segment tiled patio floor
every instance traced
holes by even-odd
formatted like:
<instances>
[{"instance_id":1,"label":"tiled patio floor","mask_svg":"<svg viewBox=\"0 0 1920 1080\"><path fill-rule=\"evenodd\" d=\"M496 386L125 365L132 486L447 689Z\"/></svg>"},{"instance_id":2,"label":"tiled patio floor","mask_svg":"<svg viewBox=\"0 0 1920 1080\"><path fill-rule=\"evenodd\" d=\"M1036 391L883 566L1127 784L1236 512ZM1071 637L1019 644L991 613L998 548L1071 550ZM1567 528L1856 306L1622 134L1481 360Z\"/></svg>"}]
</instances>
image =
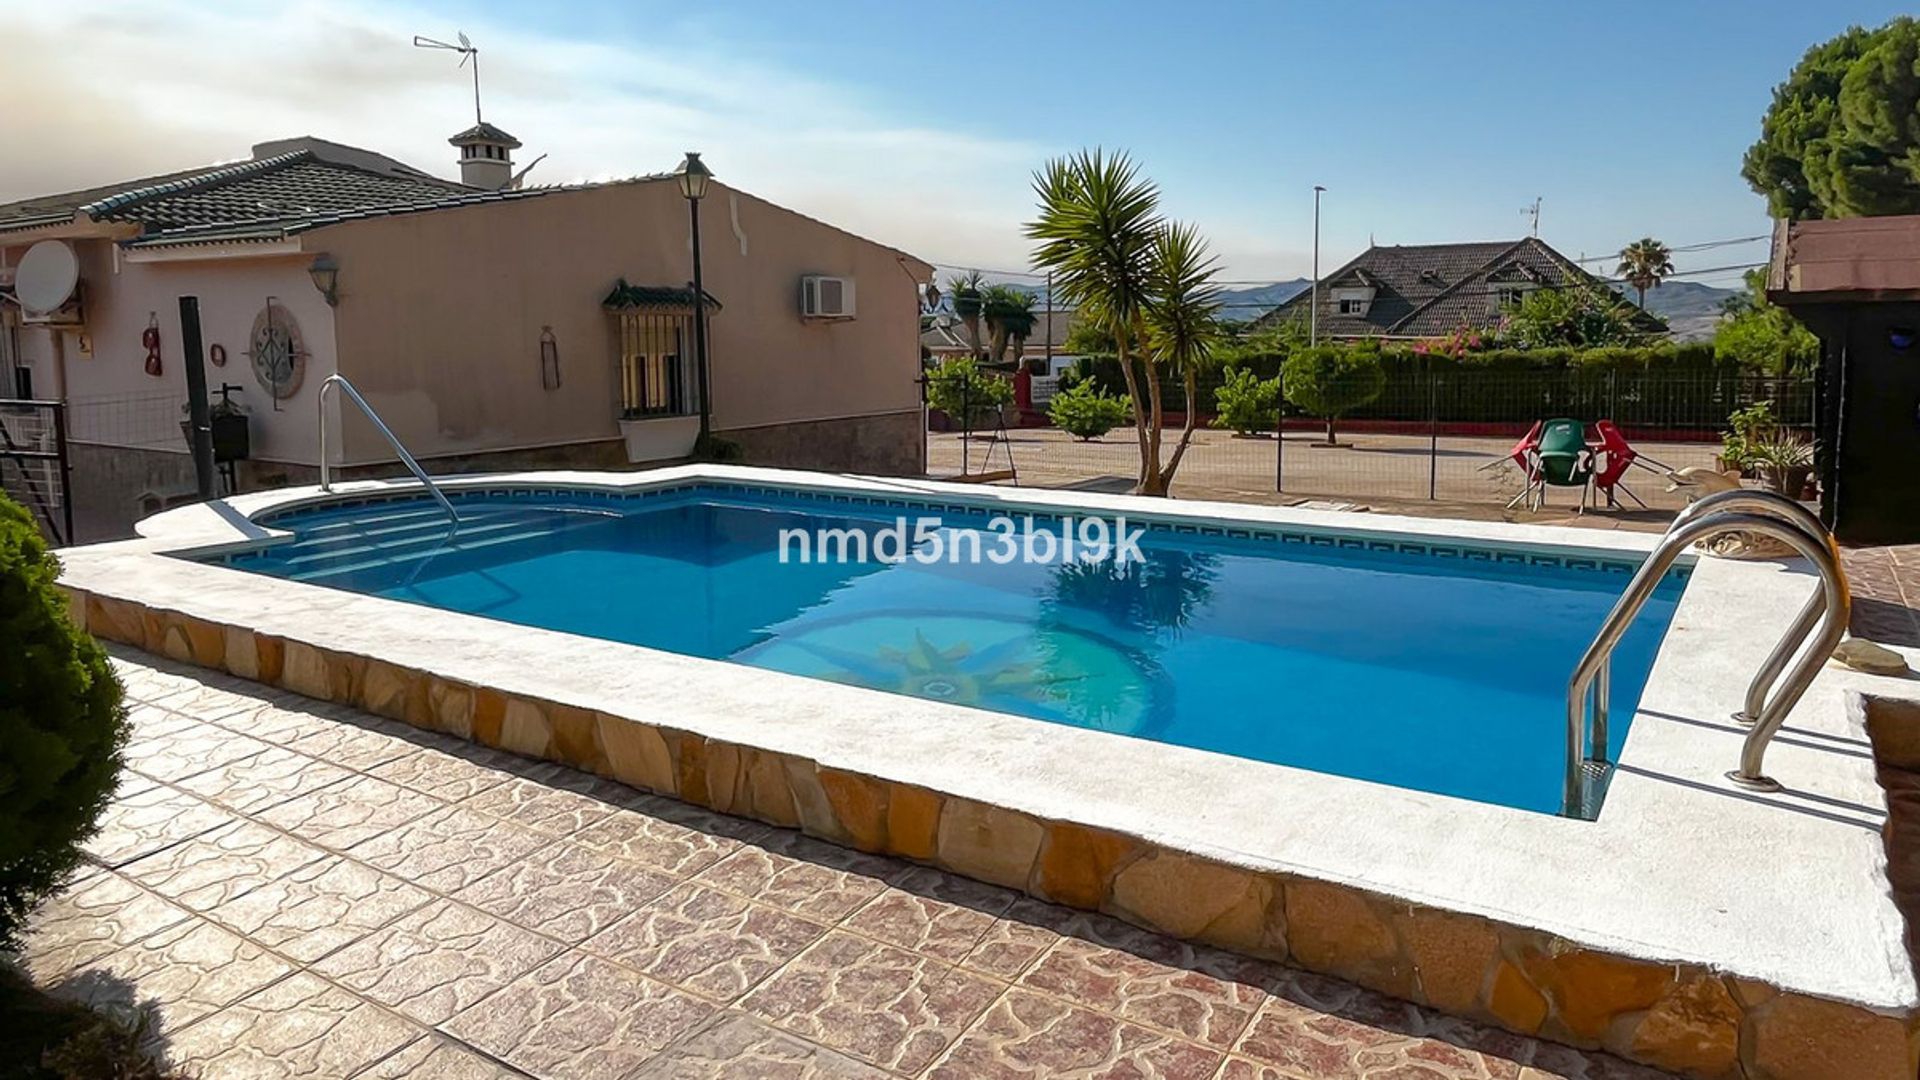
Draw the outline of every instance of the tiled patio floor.
<instances>
[{"instance_id":1,"label":"tiled patio floor","mask_svg":"<svg viewBox=\"0 0 1920 1080\"><path fill-rule=\"evenodd\" d=\"M265 688L127 653L116 662L129 688L136 732L123 785L90 849L98 862L38 915L23 961L34 977L75 997L151 1010L158 1044L177 1067L197 1077L653 1078L1100 1078L1150 1080L1650 1078L1659 1074L1610 1058L1486 1029L1319 977L1194 946L902 862L851 852L778 829L707 813L548 764L528 761Z\"/></svg>"},{"instance_id":2,"label":"tiled patio floor","mask_svg":"<svg viewBox=\"0 0 1920 1080\"><path fill-rule=\"evenodd\" d=\"M1843 549L1843 562L1852 587L1854 604L1851 630L1855 634L1886 645L1920 646L1920 544Z\"/></svg>"}]
</instances>

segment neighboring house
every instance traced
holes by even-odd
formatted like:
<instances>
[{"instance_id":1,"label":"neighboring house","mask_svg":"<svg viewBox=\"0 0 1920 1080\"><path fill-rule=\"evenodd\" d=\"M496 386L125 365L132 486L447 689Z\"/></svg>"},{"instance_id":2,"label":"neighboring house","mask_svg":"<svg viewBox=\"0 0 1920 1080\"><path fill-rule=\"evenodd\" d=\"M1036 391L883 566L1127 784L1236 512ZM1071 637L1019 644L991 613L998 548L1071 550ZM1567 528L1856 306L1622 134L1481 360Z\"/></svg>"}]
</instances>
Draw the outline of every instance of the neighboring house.
<instances>
[{"instance_id":1,"label":"neighboring house","mask_svg":"<svg viewBox=\"0 0 1920 1080\"><path fill-rule=\"evenodd\" d=\"M1070 363L1074 357L1067 356L1065 347L1070 331L1078 316L1072 309L1062 308L1054 309L1038 308L1033 330L1021 346L1019 360L1044 360L1051 356L1057 369L1063 359ZM948 310L922 316L921 344L925 355L939 360L954 356L964 356L975 350L965 323ZM990 348L990 334L983 320L981 325L979 351L984 352ZM1009 362L1015 358L1011 345L1007 355Z\"/></svg>"},{"instance_id":2,"label":"neighboring house","mask_svg":"<svg viewBox=\"0 0 1920 1080\"><path fill-rule=\"evenodd\" d=\"M257 145L249 160L0 206L0 391L67 401L80 538L124 534L139 515L194 490L193 473L179 425L186 400L179 297L198 297L210 386L233 382L250 420L252 458L238 470L242 488L312 480L319 454L318 385L336 371L350 379L427 469L446 473L544 466L614 468L687 456L699 424L688 204L669 173L601 183L519 189L511 160L517 140L488 124L455 135L463 182L447 181L378 154L309 137ZM715 182L701 206L703 270L708 310L712 430L742 447L747 462L895 474L925 471L918 377L918 289L933 273L923 261ZM14 292L15 267L37 242L64 244L79 261L76 298L55 312L26 312ZM329 405L330 454L349 473L391 473L392 451L357 411Z\"/></svg>"},{"instance_id":3,"label":"neighboring house","mask_svg":"<svg viewBox=\"0 0 1920 1080\"><path fill-rule=\"evenodd\" d=\"M1504 310L1533 290L1581 285L1608 288L1603 282L1538 239L1531 237L1515 241L1453 244L1374 246L1321 280L1318 290L1318 334L1329 339L1430 339L1444 337L1461 330L1488 330L1498 326ZM1308 323L1315 293L1309 288L1261 317L1254 325L1259 328L1275 327L1293 319ZM1648 333L1664 332L1665 325L1648 314L1636 313L1636 319Z\"/></svg>"}]
</instances>

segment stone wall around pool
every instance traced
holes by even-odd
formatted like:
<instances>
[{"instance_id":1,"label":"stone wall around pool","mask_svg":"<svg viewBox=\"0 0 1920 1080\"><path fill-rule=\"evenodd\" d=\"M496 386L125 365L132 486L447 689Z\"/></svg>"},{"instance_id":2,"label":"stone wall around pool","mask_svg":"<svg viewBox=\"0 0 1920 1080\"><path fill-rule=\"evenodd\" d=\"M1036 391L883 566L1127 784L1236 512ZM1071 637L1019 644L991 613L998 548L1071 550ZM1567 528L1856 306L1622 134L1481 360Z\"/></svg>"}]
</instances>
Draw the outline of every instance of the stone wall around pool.
<instances>
[{"instance_id":1,"label":"stone wall around pool","mask_svg":"<svg viewBox=\"0 0 1920 1080\"><path fill-rule=\"evenodd\" d=\"M1509 1030L1615 1054L1702 1080L1911 1080L1920 1070L1920 1015L1891 1016L1689 964L1662 964L1590 948L1538 930L1383 896L1352 885L1251 869L1073 821L1043 819L984 803L629 717L519 696L387 662L67 587L73 620L98 637L525 756L555 761L702 807L790 828L848 847L912 859L1069 906L1104 912L1159 932L1287 963Z\"/></svg>"}]
</instances>

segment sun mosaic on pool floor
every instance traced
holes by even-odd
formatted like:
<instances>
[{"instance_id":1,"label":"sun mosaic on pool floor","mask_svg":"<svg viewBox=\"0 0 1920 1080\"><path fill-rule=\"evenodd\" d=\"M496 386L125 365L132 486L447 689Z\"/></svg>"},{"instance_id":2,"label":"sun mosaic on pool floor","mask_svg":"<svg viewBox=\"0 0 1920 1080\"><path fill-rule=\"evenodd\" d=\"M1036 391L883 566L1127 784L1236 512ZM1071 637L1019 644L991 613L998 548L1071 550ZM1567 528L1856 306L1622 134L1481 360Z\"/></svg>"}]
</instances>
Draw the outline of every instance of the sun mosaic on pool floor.
<instances>
[{"instance_id":1,"label":"sun mosaic on pool floor","mask_svg":"<svg viewBox=\"0 0 1920 1080\"><path fill-rule=\"evenodd\" d=\"M1662 1074L1612 1058L1500 1032L1314 975L1189 944L902 861L848 851L779 829L698 811L607 782L237 680L117 649L136 727L127 773L83 872L36 916L22 960L37 981L100 1007L151 1011L154 1048L201 1080L266 1077L581 1078L588 1080L1073 1078L1183 1080L1652 1080Z\"/></svg>"}]
</instances>

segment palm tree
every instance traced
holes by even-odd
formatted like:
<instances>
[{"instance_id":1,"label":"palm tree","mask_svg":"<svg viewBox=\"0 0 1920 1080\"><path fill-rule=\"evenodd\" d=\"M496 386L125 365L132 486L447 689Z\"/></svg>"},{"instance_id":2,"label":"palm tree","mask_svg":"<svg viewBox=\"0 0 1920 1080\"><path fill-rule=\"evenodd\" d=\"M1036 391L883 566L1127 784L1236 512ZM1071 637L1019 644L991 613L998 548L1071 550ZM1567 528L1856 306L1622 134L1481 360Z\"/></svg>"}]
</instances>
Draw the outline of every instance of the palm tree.
<instances>
[{"instance_id":1,"label":"palm tree","mask_svg":"<svg viewBox=\"0 0 1920 1080\"><path fill-rule=\"evenodd\" d=\"M1622 249L1616 273L1636 290L1641 308L1645 311L1645 300L1648 289L1658 286L1663 279L1675 272L1670 250L1667 245L1651 237L1646 237L1631 243Z\"/></svg>"},{"instance_id":2,"label":"palm tree","mask_svg":"<svg viewBox=\"0 0 1920 1080\"><path fill-rule=\"evenodd\" d=\"M984 307L983 293L984 281L980 271L973 270L964 275L956 275L949 279L947 289L955 315L959 317L967 327L972 354L976 360L982 357L981 319Z\"/></svg>"},{"instance_id":3,"label":"palm tree","mask_svg":"<svg viewBox=\"0 0 1920 1080\"><path fill-rule=\"evenodd\" d=\"M1166 493L1157 455L1161 415L1158 382L1151 355L1142 358L1149 395L1143 392L1132 349L1152 292L1155 240L1162 227L1157 217L1158 189L1124 153L1110 156L1098 149L1051 161L1033 178L1040 204L1038 218L1026 226L1027 237L1041 242L1033 262L1053 274L1057 296L1111 336L1136 419L1136 434L1141 456L1136 493L1158 495Z\"/></svg>"},{"instance_id":4,"label":"palm tree","mask_svg":"<svg viewBox=\"0 0 1920 1080\"><path fill-rule=\"evenodd\" d=\"M984 318L987 326L990 356L994 364L1004 363L1010 342L1018 341L1022 344L1037 320L1035 310L1035 298L1032 294L1004 285L994 285L986 288L981 294Z\"/></svg>"},{"instance_id":5,"label":"palm tree","mask_svg":"<svg viewBox=\"0 0 1920 1080\"><path fill-rule=\"evenodd\" d=\"M1183 430L1160 477L1162 489L1169 488L1197 425L1198 374L1209 363L1224 334L1218 320L1220 293L1214 282L1218 264L1194 225L1168 222L1157 231L1152 252L1153 293L1145 306L1144 320L1151 359L1182 375L1185 398ZM1158 404L1155 400L1155 435L1158 439Z\"/></svg>"}]
</instances>

